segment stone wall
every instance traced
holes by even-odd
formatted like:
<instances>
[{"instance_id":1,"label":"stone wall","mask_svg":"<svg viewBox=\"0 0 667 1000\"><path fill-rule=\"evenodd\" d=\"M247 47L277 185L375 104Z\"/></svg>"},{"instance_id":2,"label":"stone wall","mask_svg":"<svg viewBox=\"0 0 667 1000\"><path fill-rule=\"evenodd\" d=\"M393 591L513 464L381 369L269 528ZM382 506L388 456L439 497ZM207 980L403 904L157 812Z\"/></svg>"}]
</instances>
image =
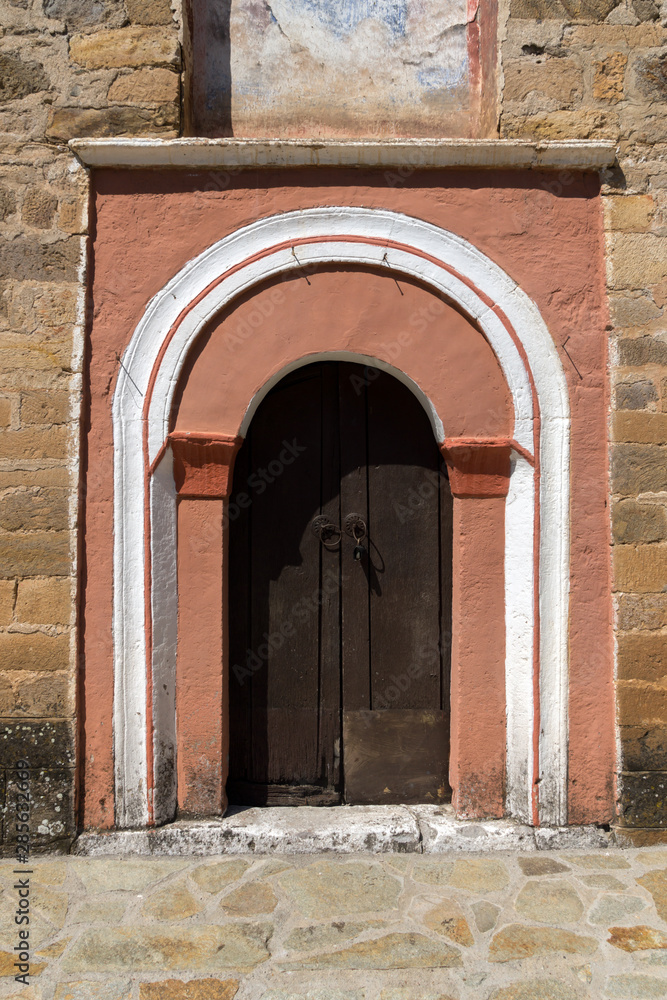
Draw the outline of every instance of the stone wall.
<instances>
[{"instance_id":1,"label":"stone wall","mask_svg":"<svg viewBox=\"0 0 667 1000\"><path fill-rule=\"evenodd\" d=\"M0 407L0 797L10 807L15 800L12 769L16 759L27 757L33 770L35 843L65 848L74 831L75 708L77 528L80 505L79 419L84 365L83 334L86 304L82 286L86 247L88 186L86 174L66 148L66 141L76 135L177 135L180 127L180 30L167 0L4 0L0 4ZM6 810L4 838L11 852L13 820Z\"/></svg>"},{"instance_id":2,"label":"stone wall","mask_svg":"<svg viewBox=\"0 0 667 1000\"><path fill-rule=\"evenodd\" d=\"M617 621L617 693L622 755L618 822L636 842L667 836L667 507L667 258L667 5L647 0L509 0L500 30L503 80L500 126L501 137L560 139L606 137L619 142L619 166L603 178L610 320L609 359L612 389L611 454L614 584Z\"/></svg>"},{"instance_id":3,"label":"stone wall","mask_svg":"<svg viewBox=\"0 0 667 1000\"><path fill-rule=\"evenodd\" d=\"M181 132L180 27L170 0L0 0L0 481L0 795L4 795L14 759L27 756L33 768L40 842L65 847L74 830L74 813L77 526L85 495L80 486L79 418L85 357L82 342L87 304L84 293L88 185L86 175L66 149L66 141L73 136L148 135L171 137ZM610 319L612 507L618 654L618 704L623 760L619 784L619 824L636 842L667 836L667 513L667 339L663 316L667 295L667 3L644 0L501 0L499 7L500 70L498 120L500 137L560 139L605 137L619 142L619 166L604 177ZM566 172L554 184L568 186Z\"/></svg>"}]
</instances>

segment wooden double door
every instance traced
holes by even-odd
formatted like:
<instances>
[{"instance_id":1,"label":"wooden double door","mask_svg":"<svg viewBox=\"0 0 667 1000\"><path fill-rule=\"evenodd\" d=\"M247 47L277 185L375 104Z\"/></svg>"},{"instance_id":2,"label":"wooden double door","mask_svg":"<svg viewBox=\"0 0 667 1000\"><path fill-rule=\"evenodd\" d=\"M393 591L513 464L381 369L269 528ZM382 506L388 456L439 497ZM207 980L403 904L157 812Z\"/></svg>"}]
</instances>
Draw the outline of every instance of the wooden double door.
<instances>
[{"instance_id":1,"label":"wooden double door","mask_svg":"<svg viewBox=\"0 0 667 1000\"><path fill-rule=\"evenodd\" d=\"M451 610L452 501L446 471L426 413L409 389L388 373L344 362L323 362L299 368L272 389L258 409L236 463L229 506L230 748L229 801L240 804L301 804L442 802L448 800L450 622Z\"/></svg>"}]
</instances>

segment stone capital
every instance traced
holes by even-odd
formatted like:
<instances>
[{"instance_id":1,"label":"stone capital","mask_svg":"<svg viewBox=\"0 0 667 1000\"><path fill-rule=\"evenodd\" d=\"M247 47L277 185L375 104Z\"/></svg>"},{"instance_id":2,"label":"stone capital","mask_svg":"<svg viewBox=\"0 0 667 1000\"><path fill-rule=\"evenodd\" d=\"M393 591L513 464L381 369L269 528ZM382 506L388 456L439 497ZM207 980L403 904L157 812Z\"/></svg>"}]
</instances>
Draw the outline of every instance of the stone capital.
<instances>
[{"instance_id":1,"label":"stone capital","mask_svg":"<svg viewBox=\"0 0 667 1000\"><path fill-rule=\"evenodd\" d=\"M174 461L174 480L179 497L222 499L228 497L231 486L234 462L243 440L241 437L194 432L182 432L176 431L169 435Z\"/></svg>"},{"instance_id":2,"label":"stone capital","mask_svg":"<svg viewBox=\"0 0 667 1000\"><path fill-rule=\"evenodd\" d=\"M505 438L485 439L460 438L447 440L440 446L447 465L452 496L461 499L506 497L509 489L511 441Z\"/></svg>"}]
</instances>

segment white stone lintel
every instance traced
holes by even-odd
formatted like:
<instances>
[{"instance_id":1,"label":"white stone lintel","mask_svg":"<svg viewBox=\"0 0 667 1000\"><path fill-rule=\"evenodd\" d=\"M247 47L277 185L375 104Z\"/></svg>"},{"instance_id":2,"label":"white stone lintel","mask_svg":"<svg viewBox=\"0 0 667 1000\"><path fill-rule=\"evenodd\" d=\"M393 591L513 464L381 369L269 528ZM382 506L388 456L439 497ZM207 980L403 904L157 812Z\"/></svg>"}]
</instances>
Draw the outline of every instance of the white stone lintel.
<instances>
[{"instance_id":1,"label":"white stone lintel","mask_svg":"<svg viewBox=\"0 0 667 1000\"><path fill-rule=\"evenodd\" d=\"M86 166L101 168L184 168L237 169L303 167L354 167L422 170L444 168L519 168L568 169L579 171L597 171L612 165L617 157L614 142L580 140L539 142L493 139L391 139L382 141L293 139L111 138L94 139L78 138L70 141L68 145Z\"/></svg>"}]
</instances>

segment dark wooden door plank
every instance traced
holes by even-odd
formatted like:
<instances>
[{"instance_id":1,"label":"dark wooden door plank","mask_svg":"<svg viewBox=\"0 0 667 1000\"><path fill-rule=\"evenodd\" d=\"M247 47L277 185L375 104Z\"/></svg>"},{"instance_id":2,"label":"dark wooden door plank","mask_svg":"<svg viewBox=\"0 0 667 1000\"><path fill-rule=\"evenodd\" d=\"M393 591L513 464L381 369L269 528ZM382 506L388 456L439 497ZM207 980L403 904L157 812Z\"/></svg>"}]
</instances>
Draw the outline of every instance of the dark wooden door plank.
<instances>
[{"instance_id":1,"label":"dark wooden door plank","mask_svg":"<svg viewBox=\"0 0 667 1000\"><path fill-rule=\"evenodd\" d=\"M365 566L353 559L354 541L343 533L341 547L342 665L343 705L346 710L360 710L368 708L370 703L370 641L368 607L369 597L368 579ZM341 475L340 493L342 518L355 512L368 522L367 445L367 396L368 380L363 367L340 362L339 373Z\"/></svg>"},{"instance_id":2,"label":"dark wooden door plank","mask_svg":"<svg viewBox=\"0 0 667 1000\"><path fill-rule=\"evenodd\" d=\"M440 711L402 709L343 713L343 738L345 750L345 782L346 800L357 804L422 803L441 803L449 798L447 775L448 745L449 734L446 716Z\"/></svg>"},{"instance_id":3,"label":"dark wooden door plank","mask_svg":"<svg viewBox=\"0 0 667 1000\"><path fill-rule=\"evenodd\" d=\"M414 395L391 375L381 372L368 386L369 492L370 560L378 568L371 576L370 598L372 690L370 708L441 708L440 671L437 653L440 636L439 477L440 456L426 413Z\"/></svg>"}]
</instances>

